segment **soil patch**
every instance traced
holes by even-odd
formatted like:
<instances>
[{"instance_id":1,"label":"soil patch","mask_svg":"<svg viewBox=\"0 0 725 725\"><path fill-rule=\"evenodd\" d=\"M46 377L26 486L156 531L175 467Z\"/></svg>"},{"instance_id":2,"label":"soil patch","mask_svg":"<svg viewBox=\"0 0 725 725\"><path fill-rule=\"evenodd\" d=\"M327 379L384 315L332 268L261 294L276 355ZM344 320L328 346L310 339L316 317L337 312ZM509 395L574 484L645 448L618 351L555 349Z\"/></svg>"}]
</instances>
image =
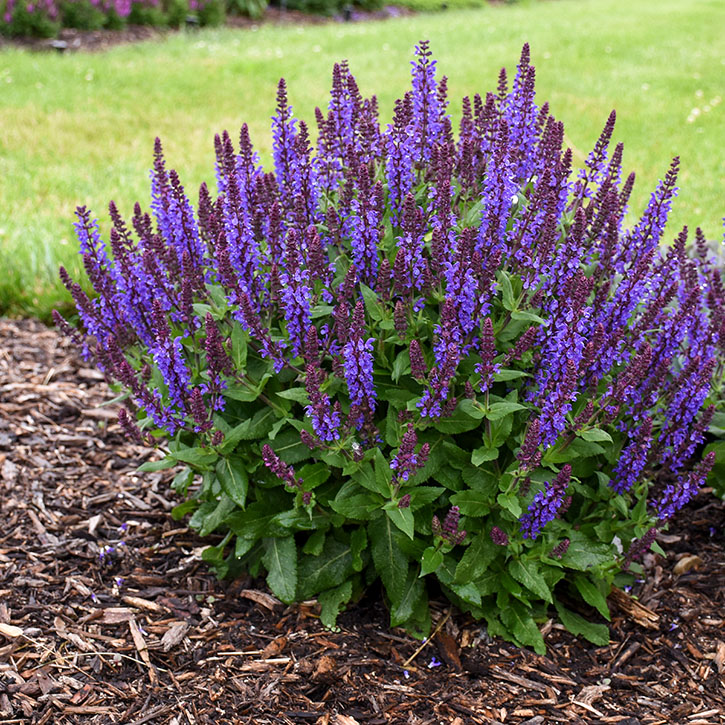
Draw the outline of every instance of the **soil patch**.
<instances>
[{"instance_id":1,"label":"soil patch","mask_svg":"<svg viewBox=\"0 0 725 725\"><path fill-rule=\"evenodd\" d=\"M725 723L725 506L705 492L696 498L661 539L668 556L648 558L649 576L631 594L615 593L609 646L586 646L551 622L543 626L549 653L542 657L487 636L485 630L441 601L432 604L439 631L424 647L403 632L389 629L386 612L375 591L341 616L337 633L322 628L315 601L289 607L278 602L259 580L218 582L199 557L205 544L169 513L175 502L167 473L136 474L136 466L156 454L124 440L116 423L114 406L97 407L113 397L104 383L55 332L34 321L0 321L0 723L192 724L213 723L360 725L615 723L622 725L681 723L700 725Z\"/></svg>"}]
</instances>

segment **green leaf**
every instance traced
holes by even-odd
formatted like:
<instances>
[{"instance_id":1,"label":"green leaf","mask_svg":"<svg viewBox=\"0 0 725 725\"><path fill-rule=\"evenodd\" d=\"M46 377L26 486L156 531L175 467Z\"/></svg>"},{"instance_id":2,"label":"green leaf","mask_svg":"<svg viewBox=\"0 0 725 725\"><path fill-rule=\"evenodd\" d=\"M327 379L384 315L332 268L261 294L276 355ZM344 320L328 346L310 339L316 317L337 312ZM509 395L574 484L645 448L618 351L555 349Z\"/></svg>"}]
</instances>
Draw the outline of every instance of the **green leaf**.
<instances>
[{"instance_id":1,"label":"green leaf","mask_svg":"<svg viewBox=\"0 0 725 725\"><path fill-rule=\"evenodd\" d=\"M365 529L361 526L352 531L350 538L350 543L353 569L357 572L362 571L368 560L366 553L368 542L367 534Z\"/></svg>"},{"instance_id":2,"label":"green leaf","mask_svg":"<svg viewBox=\"0 0 725 725\"><path fill-rule=\"evenodd\" d=\"M319 556L322 552L326 533L324 529L319 529L311 533L304 545L302 550L304 554L308 554L312 556Z\"/></svg>"},{"instance_id":3,"label":"green leaf","mask_svg":"<svg viewBox=\"0 0 725 725\"><path fill-rule=\"evenodd\" d=\"M361 283L360 282L359 287L362 294L366 310L368 314L373 320L378 321L383 320L384 312L377 293L365 284Z\"/></svg>"},{"instance_id":4,"label":"green leaf","mask_svg":"<svg viewBox=\"0 0 725 725\"><path fill-rule=\"evenodd\" d=\"M177 459L170 455L168 455L161 459L154 461L148 461L140 465L136 470L140 472L155 472L167 469L177 465Z\"/></svg>"},{"instance_id":5,"label":"green leaf","mask_svg":"<svg viewBox=\"0 0 725 725\"><path fill-rule=\"evenodd\" d=\"M597 646L606 646L609 642L609 630L606 625L597 623L590 622L579 615L568 610L556 600L554 603L558 614L561 621L568 631L576 636L580 635Z\"/></svg>"},{"instance_id":6,"label":"green leaf","mask_svg":"<svg viewBox=\"0 0 725 725\"><path fill-rule=\"evenodd\" d=\"M343 607L352 597L352 580L347 580L339 586L322 592L317 597L321 607L320 619L324 627L331 629L336 629L336 620Z\"/></svg>"},{"instance_id":7,"label":"green leaf","mask_svg":"<svg viewBox=\"0 0 725 725\"><path fill-rule=\"evenodd\" d=\"M391 626L395 627L403 624L413 617L421 602L425 597L425 583L417 577L413 568L411 566L410 570L405 572L406 576L403 582L402 594L391 610Z\"/></svg>"},{"instance_id":8,"label":"green leaf","mask_svg":"<svg viewBox=\"0 0 725 725\"><path fill-rule=\"evenodd\" d=\"M267 505L262 502L253 502L244 510L238 509L231 514L225 522L234 533L241 538L254 540L274 534L285 535L284 529L278 527L274 530L269 530L276 515L276 507Z\"/></svg>"},{"instance_id":9,"label":"green leaf","mask_svg":"<svg viewBox=\"0 0 725 725\"><path fill-rule=\"evenodd\" d=\"M569 547L560 561L567 567L581 571L585 571L593 567L611 563L613 559L613 553L610 546L592 540L580 531L573 530L569 533L570 541Z\"/></svg>"},{"instance_id":10,"label":"green leaf","mask_svg":"<svg viewBox=\"0 0 725 725\"><path fill-rule=\"evenodd\" d=\"M224 492L241 508L245 508L249 482L248 475L244 462L239 458L222 458L217 462L216 471L217 478Z\"/></svg>"},{"instance_id":11,"label":"green leaf","mask_svg":"<svg viewBox=\"0 0 725 725\"><path fill-rule=\"evenodd\" d=\"M393 381L396 382L403 376L411 373L409 352L407 348L399 352L394 361L393 364L391 376Z\"/></svg>"},{"instance_id":12,"label":"green leaf","mask_svg":"<svg viewBox=\"0 0 725 725\"><path fill-rule=\"evenodd\" d=\"M392 471L390 468L389 463L384 456L381 450L378 447L375 452L375 478L377 490L385 497L390 497L392 491L391 487L392 479Z\"/></svg>"},{"instance_id":13,"label":"green leaf","mask_svg":"<svg viewBox=\"0 0 725 725\"><path fill-rule=\"evenodd\" d=\"M311 319L317 319L321 317L329 317L334 311L334 307L330 305L320 303L313 307L310 313Z\"/></svg>"},{"instance_id":14,"label":"green leaf","mask_svg":"<svg viewBox=\"0 0 725 725\"><path fill-rule=\"evenodd\" d=\"M613 441L610 434L604 430L595 428L594 428L581 431L576 434L578 436L586 441L595 442L607 442L612 443Z\"/></svg>"},{"instance_id":15,"label":"green leaf","mask_svg":"<svg viewBox=\"0 0 725 725\"><path fill-rule=\"evenodd\" d=\"M471 455L471 464L478 467L481 463L497 459L499 455L499 451L498 448L491 448L483 446L476 449L474 449Z\"/></svg>"},{"instance_id":16,"label":"green leaf","mask_svg":"<svg viewBox=\"0 0 725 725\"><path fill-rule=\"evenodd\" d=\"M536 323L537 324L545 324L546 320L533 312L521 310L516 310L511 313L511 318L515 320L523 320Z\"/></svg>"},{"instance_id":17,"label":"green leaf","mask_svg":"<svg viewBox=\"0 0 725 725\"><path fill-rule=\"evenodd\" d=\"M329 466L320 462L307 464L298 471L298 475L303 479L305 490L310 490L315 488L324 483L330 477L331 473Z\"/></svg>"},{"instance_id":18,"label":"green leaf","mask_svg":"<svg viewBox=\"0 0 725 725\"><path fill-rule=\"evenodd\" d=\"M385 508L388 518L402 531L412 540L414 539L414 517L413 513L409 507L401 509L393 502L393 508Z\"/></svg>"},{"instance_id":19,"label":"green leaf","mask_svg":"<svg viewBox=\"0 0 725 725\"><path fill-rule=\"evenodd\" d=\"M247 360L247 334L243 329L240 323L234 322L232 326L231 340L232 346L232 358L236 372L240 372L245 369Z\"/></svg>"},{"instance_id":20,"label":"green leaf","mask_svg":"<svg viewBox=\"0 0 725 725\"><path fill-rule=\"evenodd\" d=\"M274 409L266 407L255 413L252 417L245 420L233 428L227 433L219 449L222 453L227 454L234 450L239 442L243 440L258 440L266 437L276 422ZM222 416L215 416L216 421Z\"/></svg>"},{"instance_id":21,"label":"green leaf","mask_svg":"<svg viewBox=\"0 0 725 725\"><path fill-rule=\"evenodd\" d=\"M198 469L208 469L211 464L215 463L218 457L217 453L208 449L208 448L199 447L187 448L172 452L169 455L178 461L186 463Z\"/></svg>"},{"instance_id":22,"label":"green leaf","mask_svg":"<svg viewBox=\"0 0 725 725\"><path fill-rule=\"evenodd\" d=\"M386 477L382 476L379 480L373 467L369 461L362 464L359 470L352 475L352 480L364 488L370 491L380 495L385 498L389 498L391 493L389 484Z\"/></svg>"},{"instance_id":23,"label":"green leaf","mask_svg":"<svg viewBox=\"0 0 725 725\"><path fill-rule=\"evenodd\" d=\"M199 518L204 519L200 522L199 531L199 535L203 537L207 536L218 528L224 522L227 517L237 506L230 497L223 493L218 502L212 502L214 505L213 510L207 513L206 509L202 515L200 513L204 507L199 508L193 518L200 514Z\"/></svg>"},{"instance_id":24,"label":"green leaf","mask_svg":"<svg viewBox=\"0 0 725 725\"><path fill-rule=\"evenodd\" d=\"M398 545L395 535L396 528L388 516L381 516L368 523L368 536L371 543L371 551L376 569L380 576L386 591L393 605L397 606L402 600L408 571L408 561Z\"/></svg>"},{"instance_id":25,"label":"green leaf","mask_svg":"<svg viewBox=\"0 0 725 725\"><path fill-rule=\"evenodd\" d=\"M285 390L277 391L275 394L279 397L299 403L302 405L310 405L310 400L305 388L296 387Z\"/></svg>"},{"instance_id":26,"label":"green leaf","mask_svg":"<svg viewBox=\"0 0 725 725\"><path fill-rule=\"evenodd\" d=\"M482 530L466 549L455 570L454 582L461 584L478 580L486 571L496 557L498 548L492 541L488 532Z\"/></svg>"},{"instance_id":27,"label":"green leaf","mask_svg":"<svg viewBox=\"0 0 725 725\"><path fill-rule=\"evenodd\" d=\"M471 582L463 584L454 584L450 585L453 592L457 595L467 604L477 607L481 606L481 595L476 585Z\"/></svg>"},{"instance_id":28,"label":"green leaf","mask_svg":"<svg viewBox=\"0 0 725 725\"><path fill-rule=\"evenodd\" d=\"M456 434L465 432L477 428L480 424L480 420L472 417L461 408L460 401L452 416L441 418L435 421L434 426L437 432L447 434Z\"/></svg>"},{"instance_id":29,"label":"green leaf","mask_svg":"<svg viewBox=\"0 0 725 725\"><path fill-rule=\"evenodd\" d=\"M195 473L190 467L185 467L176 474L171 484L172 489L182 496L186 496L189 487L194 477Z\"/></svg>"},{"instance_id":30,"label":"green leaf","mask_svg":"<svg viewBox=\"0 0 725 725\"><path fill-rule=\"evenodd\" d=\"M411 503L410 507L413 512L437 500L441 494L446 490L442 487L422 486L416 486L410 491L411 497Z\"/></svg>"},{"instance_id":31,"label":"green leaf","mask_svg":"<svg viewBox=\"0 0 725 725\"><path fill-rule=\"evenodd\" d=\"M459 507L461 514L468 516L482 517L490 512L491 496L485 492L473 490L465 490L454 494L450 498L450 502L454 505Z\"/></svg>"},{"instance_id":32,"label":"green leaf","mask_svg":"<svg viewBox=\"0 0 725 725\"><path fill-rule=\"evenodd\" d=\"M520 410L524 410L525 406L515 402L509 401L493 402L489 407L486 416L487 419L493 421L498 420L510 414Z\"/></svg>"},{"instance_id":33,"label":"green leaf","mask_svg":"<svg viewBox=\"0 0 725 725\"><path fill-rule=\"evenodd\" d=\"M546 650L543 638L532 617L531 610L513 599L509 606L502 610L500 614L502 622L520 643L524 645L532 646L537 653L543 655Z\"/></svg>"},{"instance_id":34,"label":"green leaf","mask_svg":"<svg viewBox=\"0 0 725 725\"><path fill-rule=\"evenodd\" d=\"M297 551L294 537L290 535L282 538L263 538L264 554L262 560L268 572L266 580L272 592L283 602L290 603L294 601L297 587Z\"/></svg>"},{"instance_id":35,"label":"green leaf","mask_svg":"<svg viewBox=\"0 0 725 725\"><path fill-rule=\"evenodd\" d=\"M430 573L434 573L443 562L443 553L438 549L430 545L423 553L421 561L421 567L420 576L422 577Z\"/></svg>"},{"instance_id":36,"label":"green leaf","mask_svg":"<svg viewBox=\"0 0 725 725\"><path fill-rule=\"evenodd\" d=\"M499 382L503 382L512 380L527 376L527 378L529 374L523 371L510 369L502 369L495 373L494 374L494 381Z\"/></svg>"},{"instance_id":37,"label":"green leaf","mask_svg":"<svg viewBox=\"0 0 725 725\"><path fill-rule=\"evenodd\" d=\"M500 493L497 498L497 501L500 506L508 511L516 518L520 518L522 514L522 508L518 496L514 493L504 494L506 493Z\"/></svg>"},{"instance_id":38,"label":"green leaf","mask_svg":"<svg viewBox=\"0 0 725 725\"><path fill-rule=\"evenodd\" d=\"M495 491L498 490L498 480L494 475L483 469L474 467L470 465L461 471L461 476L464 482L472 489L492 496Z\"/></svg>"},{"instance_id":39,"label":"green leaf","mask_svg":"<svg viewBox=\"0 0 725 725\"><path fill-rule=\"evenodd\" d=\"M563 450L555 448L550 449L544 454L543 461L543 465L558 464L570 462L578 458L585 458L601 454L607 451L597 443L592 441L586 441L581 438L575 438L569 446Z\"/></svg>"},{"instance_id":40,"label":"green leaf","mask_svg":"<svg viewBox=\"0 0 725 725\"><path fill-rule=\"evenodd\" d=\"M178 521L180 520L189 513L194 512L199 504L198 500L194 499L190 499L174 507L171 512L173 520Z\"/></svg>"},{"instance_id":41,"label":"green leaf","mask_svg":"<svg viewBox=\"0 0 725 725\"><path fill-rule=\"evenodd\" d=\"M295 430L287 430L277 436L274 443L273 450L285 463L293 464L308 459L312 457L312 453L308 447L301 442L299 433Z\"/></svg>"},{"instance_id":42,"label":"green leaf","mask_svg":"<svg viewBox=\"0 0 725 725\"><path fill-rule=\"evenodd\" d=\"M535 561L529 560L514 559L509 562L508 569L509 573L519 582L532 592L548 603L552 602L551 592L546 582L538 571L538 567Z\"/></svg>"},{"instance_id":43,"label":"green leaf","mask_svg":"<svg viewBox=\"0 0 725 725\"><path fill-rule=\"evenodd\" d=\"M317 596L322 591L340 586L353 573L352 558L350 546L328 536L322 553L318 556L310 556L302 557L298 564L297 580L298 584L298 600L304 600Z\"/></svg>"},{"instance_id":44,"label":"green leaf","mask_svg":"<svg viewBox=\"0 0 725 725\"><path fill-rule=\"evenodd\" d=\"M371 519L374 513L378 511L383 506L383 502L377 495L362 490L353 481L347 481L340 489L337 494L335 499L329 502L330 507L338 513L343 515L347 519L363 521Z\"/></svg>"},{"instance_id":45,"label":"green leaf","mask_svg":"<svg viewBox=\"0 0 725 725\"><path fill-rule=\"evenodd\" d=\"M496 275L502 291L502 302L505 309L512 312L515 308L515 301L513 293L513 290L510 278L507 272L501 269Z\"/></svg>"},{"instance_id":46,"label":"green leaf","mask_svg":"<svg viewBox=\"0 0 725 725\"><path fill-rule=\"evenodd\" d=\"M474 419L480 420L485 417L485 412L481 406L481 405L468 398L464 398L459 403L460 410Z\"/></svg>"},{"instance_id":47,"label":"green leaf","mask_svg":"<svg viewBox=\"0 0 725 725\"><path fill-rule=\"evenodd\" d=\"M596 584L589 579L577 573L574 579L574 583L585 602L596 608L605 619L610 620L610 613L606 598Z\"/></svg>"},{"instance_id":48,"label":"green leaf","mask_svg":"<svg viewBox=\"0 0 725 725\"><path fill-rule=\"evenodd\" d=\"M454 468L462 469L468 465L470 460L470 455L468 451L449 441L442 441L442 451L446 462Z\"/></svg>"}]
</instances>

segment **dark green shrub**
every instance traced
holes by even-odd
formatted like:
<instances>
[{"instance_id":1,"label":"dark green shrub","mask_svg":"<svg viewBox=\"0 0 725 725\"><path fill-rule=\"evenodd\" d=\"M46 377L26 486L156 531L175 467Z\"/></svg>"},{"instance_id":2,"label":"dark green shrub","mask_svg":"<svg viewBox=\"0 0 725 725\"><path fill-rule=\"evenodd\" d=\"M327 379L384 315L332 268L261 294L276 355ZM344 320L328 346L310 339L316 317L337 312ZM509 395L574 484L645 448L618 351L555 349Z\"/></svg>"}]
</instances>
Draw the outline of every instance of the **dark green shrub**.
<instances>
[{"instance_id":1,"label":"dark green shrub","mask_svg":"<svg viewBox=\"0 0 725 725\"><path fill-rule=\"evenodd\" d=\"M72 0L61 3L62 26L66 27L75 28L83 30L97 30L102 28L106 23L106 15L99 8L95 6L88 0Z\"/></svg>"},{"instance_id":2,"label":"dark green shrub","mask_svg":"<svg viewBox=\"0 0 725 725\"><path fill-rule=\"evenodd\" d=\"M286 5L287 9L300 11L313 14L326 15L335 15L342 11L343 8L352 4L344 0L287 0Z\"/></svg>"},{"instance_id":3,"label":"dark green shrub","mask_svg":"<svg viewBox=\"0 0 725 725\"><path fill-rule=\"evenodd\" d=\"M266 573L268 586L285 603L318 597L324 624L379 577L393 623L422 635L429 629L428 582L504 638L544 651L539 625L554 610L568 630L604 645L609 631L565 607L574 595L608 619L607 595L613 582L629 582L659 529L696 494L714 462L714 453L698 462L696 454L715 410L706 403L716 368L723 369L716 304L723 287L709 260L688 254L685 228L670 249L659 247L676 190L677 158L632 229L623 226L634 177L622 180L622 145L611 148L613 113L581 172L574 176L562 124L535 103L534 75L525 46L511 90L503 72L496 93L463 99L459 136L453 136L446 89L425 42L420 44L410 90L396 105L392 123L381 127L375 98L364 99L346 65L335 66L328 111L316 113L320 137L313 153L308 127L294 118L281 80L272 124L274 173L264 172L244 125L237 150L228 134L215 138L217 194L203 185L193 207L176 173L167 169L159 140L155 149L150 216L137 207L128 226L111 204L110 255L88 210L79 208L77 228L86 269L98 297L91 299L61 271L80 313L80 331L56 315L57 322L128 396L118 421L134 442L161 445L167 456L141 470L180 467L172 486L186 500L173 511L203 536L217 532L222 538L202 556L219 574Z\"/></svg>"},{"instance_id":4,"label":"dark green shrub","mask_svg":"<svg viewBox=\"0 0 725 725\"><path fill-rule=\"evenodd\" d=\"M177 28L184 25L190 12L189 0L168 0L165 5L165 12L168 25L173 28Z\"/></svg>"},{"instance_id":5,"label":"dark green shrub","mask_svg":"<svg viewBox=\"0 0 725 725\"><path fill-rule=\"evenodd\" d=\"M268 4L267 0L227 0L227 9L230 15L240 15L249 17L253 19L259 19L263 17Z\"/></svg>"},{"instance_id":6,"label":"dark green shrub","mask_svg":"<svg viewBox=\"0 0 725 725\"><path fill-rule=\"evenodd\" d=\"M136 25L145 25L157 27L164 27L167 23L167 19L159 0L145 0L142 2L135 0L132 4L130 13L128 17L128 23Z\"/></svg>"},{"instance_id":7,"label":"dark green shrub","mask_svg":"<svg viewBox=\"0 0 725 725\"><path fill-rule=\"evenodd\" d=\"M12 37L28 37L51 38L56 36L61 27L60 14L53 0L42 0L36 3L30 3L25 0L20 0L16 2L7 2L4 9L0 31L5 35Z\"/></svg>"},{"instance_id":8,"label":"dark green shrub","mask_svg":"<svg viewBox=\"0 0 725 725\"><path fill-rule=\"evenodd\" d=\"M201 26L209 26L214 27L222 25L226 18L226 11L225 0L191 0L190 6L193 11L195 8Z\"/></svg>"}]
</instances>

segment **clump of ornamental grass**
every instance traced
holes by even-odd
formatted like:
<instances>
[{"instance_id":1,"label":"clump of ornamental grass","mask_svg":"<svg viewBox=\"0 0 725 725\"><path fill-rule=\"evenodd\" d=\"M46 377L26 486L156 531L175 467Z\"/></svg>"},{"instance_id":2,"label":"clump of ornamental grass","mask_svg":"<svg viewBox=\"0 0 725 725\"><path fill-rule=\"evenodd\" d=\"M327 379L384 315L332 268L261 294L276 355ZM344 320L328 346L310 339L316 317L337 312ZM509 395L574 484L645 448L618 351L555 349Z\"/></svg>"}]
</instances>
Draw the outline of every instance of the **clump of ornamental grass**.
<instances>
[{"instance_id":1,"label":"clump of ornamental grass","mask_svg":"<svg viewBox=\"0 0 725 725\"><path fill-rule=\"evenodd\" d=\"M458 607L487 622L489 632L543 651L539 627L552 605L567 628L602 644L608 630L563 606L577 595L606 618L609 588L642 571L638 558L656 544L655 533L697 493L714 460L696 456L713 413L707 394L723 367L723 283L708 254L690 254L686 228L668 248L660 246L676 190L677 158L632 229L623 228L635 175L622 178L622 145L611 146L614 112L580 172L572 173L572 150L563 147L564 126L535 101L534 72L526 45L511 85L502 69L495 92L463 99L458 134L451 125L446 87L425 41L416 46L411 89L398 101L391 121L381 127L376 97L364 98L346 63L334 66L328 111L316 110L317 140L288 104L285 82L280 80L272 125L274 165L264 170L243 125L237 148L227 133L216 137L216 191L203 184L194 206L155 143L150 214L137 205L128 224L111 202L110 250L87 208L78 209L77 230L93 297L60 272L77 305L80 322L74 329L56 313L56 321L126 394L118 421L133 441L162 447L167 457L144 470L182 466L172 485L187 500L174 511L202 535L219 536L203 557L221 575L265 573L269 588L285 603L317 597L325 624L332 626L340 609L379 579L392 623L423 635L429 628L428 593L443 593Z\"/></svg>"}]
</instances>

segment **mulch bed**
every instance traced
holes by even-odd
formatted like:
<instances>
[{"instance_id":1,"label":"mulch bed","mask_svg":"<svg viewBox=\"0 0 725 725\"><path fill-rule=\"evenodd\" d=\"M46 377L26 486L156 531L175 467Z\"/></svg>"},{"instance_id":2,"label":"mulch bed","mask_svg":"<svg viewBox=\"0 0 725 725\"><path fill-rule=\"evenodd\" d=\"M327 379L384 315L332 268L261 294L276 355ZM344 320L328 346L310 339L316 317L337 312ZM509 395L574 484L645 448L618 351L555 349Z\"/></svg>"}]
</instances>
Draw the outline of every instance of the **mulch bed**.
<instances>
[{"instance_id":1,"label":"mulch bed","mask_svg":"<svg viewBox=\"0 0 725 725\"><path fill-rule=\"evenodd\" d=\"M161 38L165 35L179 31L161 29L148 26L136 26L132 25L120 30L100 30L90 31L67 28L61 29L57 38L52 39L38 38L9 38L0 36L0 50L5 46L17 46L39 51L73 52L78 51L102 51L114 46ZM241 16L228 16L226 23L228 27L247 29L255 29L261 25L314 25L335 22L356 22L370 20L379 20L415 14L410 8L388 6L381 9L369 11L355 9L343 15L329 17L292 10L285 10L275 7L268 7L261 19L253 19ZM195 27L190 27L185 32L194 32Z\"/></svg>"},{"instance_id":2,"label":"mulch bed","mask_svg":"<svg viewBox=\"0 0 725 725\"><path fill-rule=\"evenodd\" d=\"M683 512L661 542L669 556L648 558L649 578L635 590L638 601L621 592L614 600L610 645L599 648L577 641L551 621L544 625L549 654L543 657L488 637L482 628L442 602L434 602L434 620L444 624L425 646L390 626L375 591L340 617L340 632L323 630L314 601L291 607L280 604L258 580L218 582L199 557L204 544L169 514L176 501L168 486L169 473L136 474L136 466L156 453L128 444L119 431L113 407L97 407L112 397L104 383L55 332L34 321L0 321L0 723L103 723L185 725L208 723L315 723L319 725L522 723L712 724L725 722L725 507L705 492Z\"/></svg>"}]
</instances>

